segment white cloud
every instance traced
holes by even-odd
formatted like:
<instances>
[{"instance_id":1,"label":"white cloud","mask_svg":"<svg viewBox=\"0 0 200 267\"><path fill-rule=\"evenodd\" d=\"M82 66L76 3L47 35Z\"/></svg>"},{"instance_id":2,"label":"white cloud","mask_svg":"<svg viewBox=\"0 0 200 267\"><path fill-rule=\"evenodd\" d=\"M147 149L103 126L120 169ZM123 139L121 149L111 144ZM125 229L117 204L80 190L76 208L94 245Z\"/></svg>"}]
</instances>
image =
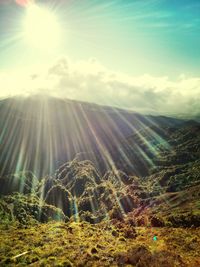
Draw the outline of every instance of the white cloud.
<instances>
[{"instance_id":1,"label":"white cloud","mask_svg":"<svg viewBox=\"0 0 200 267\"><path fill-rule=\"evenodd\" d=\"M50 67L41 69L28 75L25 71L9 73L0 73L0 81L1 87L0 92L0 96L3 97L23 94L28 95L41 93L59 97L92 102L107 105L114 105L122 108L126 108L145 113L174 114L172 115L185 114L191 116L196 115L200 113L200 77L187 77L183 74L178 77L176 81L172 81L167 77L155 77L146 74L138 77L135 77L121 73L114 72L106 68L95 59L90 59L86 61L73 62L63 57Z\"/></svg>"}]
</instances>

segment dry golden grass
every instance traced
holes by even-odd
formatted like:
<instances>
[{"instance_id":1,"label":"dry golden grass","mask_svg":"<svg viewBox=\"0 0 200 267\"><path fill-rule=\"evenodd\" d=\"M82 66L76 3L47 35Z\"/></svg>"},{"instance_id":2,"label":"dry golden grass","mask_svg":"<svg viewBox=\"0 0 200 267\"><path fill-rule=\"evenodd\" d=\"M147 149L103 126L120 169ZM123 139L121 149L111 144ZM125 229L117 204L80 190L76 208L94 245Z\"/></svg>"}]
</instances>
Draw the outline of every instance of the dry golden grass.
<instances>
[{"instance_id":1,"label":"dry golden grass","mask_svg":"<svg viewBox=\"0 0 200 267\"><path fill-rule=\"evenodd\" d=\"M59 266L117 266L158 267L185 266L196 267L200 266L200 229L164 228L135 228L136 232L136 236L131 238L125 237L126 229L121 228L119 229L109 223L103 223L95 225L91 225L87 223L64 223L51 222L44 224L38 224L34 226L29 226L25 228L20 228L16 225L5 227L5 225L1 225L0 232L0 266ZM155 235L157 240L152 240Z\"/></svg>"}]
</instances>

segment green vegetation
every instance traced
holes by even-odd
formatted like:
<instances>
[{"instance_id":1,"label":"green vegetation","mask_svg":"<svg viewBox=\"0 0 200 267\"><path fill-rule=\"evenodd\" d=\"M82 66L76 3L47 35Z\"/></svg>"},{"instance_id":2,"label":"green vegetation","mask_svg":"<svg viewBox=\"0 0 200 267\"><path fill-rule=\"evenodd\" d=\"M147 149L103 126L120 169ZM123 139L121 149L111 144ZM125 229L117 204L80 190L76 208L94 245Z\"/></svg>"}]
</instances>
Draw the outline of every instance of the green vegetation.
<instances>
[{"instance_id":1,"label":"green vegetation","mask_svg":"<svg viewBox=\"0 0 200 267\"><path fill-rule=\"evenodd\" d=\"M200 243L200 166L199 127L191 128L193 139L189 138L188 128L179 130L170 131L170 138L164 143L160 142L156 143L152 136L145 136L146 144L141 143L145 152L151 156L152 165L142 177L133 172L129 175L120 169L114 167L103 174L99 172L94 164L88 160L80 160L77 156L74 160L64 164L51 176L47 176L39 179L30 172L21 172L5 176L0 178L1 187L0 208L0 266L80 266L128 266L147 267L200 266L200 255L199 251ZM144 142L144 138L137 137L137 143ZM149 143L154 143L154 147L150 151ZM134 141L131 148L134 150Z\"/></svg>"},{"instance_id":2,"label":"green vegetation","mask_svg":"<svg viewBox=\"0 0 200 267\"><path fill-rule=\"evenodd\" d=\"M13 224L6 231L2 224L0 227L0 266L25 266L32 264L31 266L126 266L124 265L153 267L162 266L191 266L195 267L199 266L200 262L199 246L200 242L200 230L176 228L178 229L168 228L132 228L133 235L127 235L126 224L114 225L108 222L92 225L85 222L77 223L52 222L34 225L28 225L26 229ZM157 235L157 241L153 240L154 235Z\"/></svg>"}]
</instances>

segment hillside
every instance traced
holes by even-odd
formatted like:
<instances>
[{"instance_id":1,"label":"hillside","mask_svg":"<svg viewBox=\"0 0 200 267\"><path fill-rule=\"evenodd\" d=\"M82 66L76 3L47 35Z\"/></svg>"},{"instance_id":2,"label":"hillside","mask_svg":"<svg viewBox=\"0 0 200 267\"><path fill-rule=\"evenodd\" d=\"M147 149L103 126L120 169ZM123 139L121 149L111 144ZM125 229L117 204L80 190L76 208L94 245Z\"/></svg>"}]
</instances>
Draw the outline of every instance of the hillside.
<instances>
[{"instance_id":1,"label":"hillside","mask_svg":"<svg viewBox=\"0 0 200 267\"><path fill-rule=\"evenodd\" d=\"M32 171L39 177L44 175L53 174L56 169L65 162L73 160L77 154L82 152L82 159L88 159L92 160L98 169L103 172L112 165L112 160L113 154L119 153L122 158L120 151L124 149L122 142L126 138L139 130L152 125L158 128L162 126L172 126L181 124L184 121L160 116L156 117L143 115L110 107L106 107L97 105L69 100L63 100L56 98L44 96L26 97L17 97L0 100L0 134L1 138L0 149L0 158L1 172L3 175L24 170Z\"/></svg>"},{"instance_id":2,"label":"hillside","mask_svg":"<svg viewBox=\"0 0 200 267\"><path fill-rule=\"evenodd\" d=\"M1 138L0 149L1 153L0 202L1 233L0 266L25 266L29 264L33 266L148 266L199 266L200 262L199 248L200 244L200 124L194 121L185 121L171 118L146 116L108 107L44 97L39 103L37 97L25 99L9 99L1 101Z\"/></svg>"}]
</instances>

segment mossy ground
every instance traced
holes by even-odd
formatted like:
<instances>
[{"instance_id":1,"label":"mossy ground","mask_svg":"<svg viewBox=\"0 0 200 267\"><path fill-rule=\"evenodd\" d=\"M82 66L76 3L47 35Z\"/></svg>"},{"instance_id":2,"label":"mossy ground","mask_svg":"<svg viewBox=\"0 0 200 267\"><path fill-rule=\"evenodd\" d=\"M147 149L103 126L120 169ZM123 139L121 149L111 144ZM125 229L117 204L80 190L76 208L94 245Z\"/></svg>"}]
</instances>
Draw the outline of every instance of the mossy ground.
<instances>
[{"instance_id":1,"label":"mossy ground","mask_svg":"<svg viewBox=\"0 0 200 267\"><path fill-rule=\"evenodd\" d=\"M0 227L0 266L74 266L118 266L157 267L164 266L168 267L175 266L189 266L195 267L200 266L200 229L164 228L145 228L143 227L133 228L133 232L135 229L137 233L129 238L125 237L125 229L121 228L117 228L109 223L102 223L95 225L83 222L79 223L70 223L51 222L44 224L37 224L23 228L18 225L8 225L2 224ZM155 235L158 240L152 240Z\"/></svg>"}]
</instances>

